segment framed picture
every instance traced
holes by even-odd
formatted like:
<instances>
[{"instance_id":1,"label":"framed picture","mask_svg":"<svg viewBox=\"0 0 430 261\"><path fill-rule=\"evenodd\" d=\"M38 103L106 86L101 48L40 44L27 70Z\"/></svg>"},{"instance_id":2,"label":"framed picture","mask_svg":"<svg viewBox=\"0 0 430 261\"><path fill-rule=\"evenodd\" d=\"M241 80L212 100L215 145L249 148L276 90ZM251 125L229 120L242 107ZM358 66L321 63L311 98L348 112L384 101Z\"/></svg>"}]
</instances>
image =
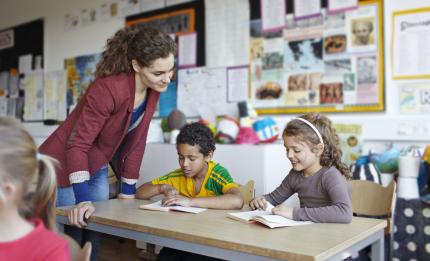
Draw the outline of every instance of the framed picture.
<instances>
[{"instance_id":1,"label":"framed picture","mask_svg":"<svg viewBox=\"0 0 430 261\"><path fill-rule=\"evenodd\" d=\"M392 64L392 76L394 80L409 79L430 79L430 54L428 51L428 36L430 33L430 29L428 25L430 14L430 7L416 9L399 11L393 13L392 22L392 52L391 56Z\"/></svg>"}]
</instances>

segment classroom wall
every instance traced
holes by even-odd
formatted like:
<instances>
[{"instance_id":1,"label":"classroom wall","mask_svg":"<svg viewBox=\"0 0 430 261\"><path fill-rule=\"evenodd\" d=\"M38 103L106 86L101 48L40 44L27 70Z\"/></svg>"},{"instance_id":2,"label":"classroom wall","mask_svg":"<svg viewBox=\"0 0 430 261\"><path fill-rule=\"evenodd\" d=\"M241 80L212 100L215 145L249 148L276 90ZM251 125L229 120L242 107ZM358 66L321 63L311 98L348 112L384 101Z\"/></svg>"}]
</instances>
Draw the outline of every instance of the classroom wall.
<instances>
[{"instance_id":1,"label":"classroom wall","mask_svg":"<svg viewBox=\"0 0 430 261\"><path fill-rule=\"evenodd\" d=\"M124 19L115 19L108 22L100 23L70 31L64 31L64 18L66 13L82 9L88 7L93 7L105 1L97 0L88 1L84 0L75 0L71 1L65 0L35 0L31 1L23 0L2 0L0 11L0 29L11 27L37 19L44 18L44 41L45 45L44 54L44 67L46 71L58 70L64 68L64 58L78 55L96 53L101 52L107 38L111 36L118 29L124 26Z\"/></svg>"},{"instance_id":2,"label":"classroom wall","mask_svg":"<svg viewBox=\"0 0 430 261\"><path fill-rule=\"evenodd\" d=\"M0 6L0 30L43 17L45 21L45 35L44 66L46 71L58 70L63 68L63 59L72 56L101 52L106 41L117 29L122 27L124 23L123 19L117 19L102 23L99 22L93 25L69 31L64 31L64 17L66 13L88 7L93 7L103 2L102 0L95 0L91 1L79 0L70 1L66 0L35 0L31 1L21 0L2 0ZM363 124L363 139L370 144L381 142L384 143L393 141L419 144L430 143L430 123L428 115L399 115L398 100L399 85L404 81L393 81L391 77L390 58L391 16L393 11L430 6L430 0L386 0L384 3L385 73L386 84L385 89L386 108L385 112L373 113L334 113L329 115L335 122L344 123L350 122ZM282 124L295 115L274 116ZM49 133L51 129L38 126L34 130ZM225 0L227 4L231 0Z\"/></svg>"}]
</instances>

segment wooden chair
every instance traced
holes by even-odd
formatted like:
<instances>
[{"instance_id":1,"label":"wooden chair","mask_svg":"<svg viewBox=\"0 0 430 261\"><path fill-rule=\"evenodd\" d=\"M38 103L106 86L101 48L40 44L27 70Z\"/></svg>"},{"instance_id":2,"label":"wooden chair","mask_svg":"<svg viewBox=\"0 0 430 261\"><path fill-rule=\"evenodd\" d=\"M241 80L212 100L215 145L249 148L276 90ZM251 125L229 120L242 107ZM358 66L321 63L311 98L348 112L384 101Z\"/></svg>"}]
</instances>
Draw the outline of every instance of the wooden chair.
<instances>
[{"instance_id":1,"label":"wooden chair","mask_svg":"<svg viewBox=\"0 0 430 261\"><path fill-rule=\"evenodd\" d=\"M386 188L376 183L370 181L360 180L353 180L350 181L352 193L352 203L353 213L359 216L382 218L380 217L387 219L388 224L385 230L385 234L391 234L392 224L393 220L392 219L394 213L396 184L392 181Z\"/></svg>"},{"instance_id":2,"label":"wooden chair","mask_svg":"<svg viewBox=\"0 0 430 261\"><path fill-rule=\"evenodd\" d=\"M370 181L362 180L352 180L350 182L352 193L352 203L353 213L358 216L373 218L387 219L387 226L384 231L386 240L385 244L386 252L386 260L391 260L392 244L392 236L393 220L396 197L396 183L393 181L386 187Z\"/></svg>"},{"instance_id":3,"label":"wooden chair","mask_svg":"<svg viewBox=\"0 0 430 261\"><path fill-rule=\"evenodd\" d=\"M68 243L70 252L70 260L73 261L89 261L91 256L92 246L91 242L86 242L83 248L81 248L77 242L72 238L69 236L65 234L60 234L60 236L64 238Z\"/></svg>"},{"instance_id":4,"label":"wooden chair","mask_svg":"<svg viewBox=\"0 0 430 261\"><path fill-rule=\"evenodd\" d=\"M240 185L240 187L239 187L243 197L244 201L244 206L247 206L249 203L254 197L254 190L255 182L254 180L250 180L244 185Z\"/></svg>"}]
</instances>

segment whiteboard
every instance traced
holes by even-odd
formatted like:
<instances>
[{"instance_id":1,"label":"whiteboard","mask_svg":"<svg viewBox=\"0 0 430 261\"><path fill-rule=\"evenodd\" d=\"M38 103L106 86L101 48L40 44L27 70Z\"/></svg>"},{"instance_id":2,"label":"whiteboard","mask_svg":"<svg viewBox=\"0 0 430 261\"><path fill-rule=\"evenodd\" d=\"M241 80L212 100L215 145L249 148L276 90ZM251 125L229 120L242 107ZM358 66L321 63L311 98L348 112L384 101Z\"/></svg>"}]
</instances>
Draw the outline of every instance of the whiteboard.
<instances>
[{"instance_id":1,"label":"whiteboard","mask_svg":"<svg viewBox=\"0 0 430 261\"><path fill-rule=\"evenodd\" d=\"M186 117L201 117L210 120L211 116L228 115L238 118L238 112L237 103L229 103L227 100L227 73L226 68L211 68L199 67L197 68L191 68L180 70L178 72L178 109L185 113Z\"/></svg>"}]
</instances>

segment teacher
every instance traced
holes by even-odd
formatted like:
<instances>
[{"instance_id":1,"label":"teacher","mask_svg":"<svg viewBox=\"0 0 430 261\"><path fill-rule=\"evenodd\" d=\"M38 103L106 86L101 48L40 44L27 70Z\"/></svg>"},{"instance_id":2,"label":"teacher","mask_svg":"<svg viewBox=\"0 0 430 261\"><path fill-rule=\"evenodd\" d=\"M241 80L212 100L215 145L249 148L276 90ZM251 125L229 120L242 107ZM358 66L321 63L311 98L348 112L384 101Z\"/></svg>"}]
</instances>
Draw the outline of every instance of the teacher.
<instances>
[{"instance_id":1,"label":"teacher","mask_svg":"<svg viewBox=\"0 0 430 261\"><path fill-rule=\"evenodd\" d=\"M85 220L96 211L92 202L109 200L108 164L110 163L121 183L119 198L134 198L140 167L144 153L149 125L157 104L160 93L166 91L174 71L174 57L176 53L176 44L169 36L155 29L140 27L129 27L117 31L113 37L107 40L107 45L97 66L95 79L70 115L39 148L39 152L58 159L57 173L58 187L56 206L74 205L68 215L71 226L65 226L65 233L71 236L81 244L86 241L91 241L93 245L91 260L97 260L99 242L98 233L81 229L86 226Z\"/></svg>"}]
</instances>

